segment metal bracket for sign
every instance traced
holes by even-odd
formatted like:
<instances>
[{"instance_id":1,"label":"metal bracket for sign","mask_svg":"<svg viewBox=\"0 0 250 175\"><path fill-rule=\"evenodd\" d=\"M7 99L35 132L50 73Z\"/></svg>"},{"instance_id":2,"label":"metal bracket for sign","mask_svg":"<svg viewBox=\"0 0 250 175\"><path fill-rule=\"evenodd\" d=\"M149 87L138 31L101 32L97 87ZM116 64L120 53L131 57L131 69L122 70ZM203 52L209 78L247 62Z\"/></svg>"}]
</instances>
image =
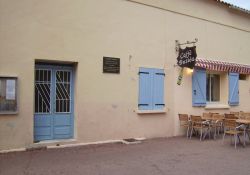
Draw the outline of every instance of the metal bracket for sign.
<instances>
[{"instance_id":1,"label":"metal bracket for sign","mask_svg":"<svg viewBox=\"0 0 250 175\"><path fill-rule=\"evenodd\" d=\"M176 50L177 54L181 45L194 44L194 46L196 42L197 44L198 40L196 37L194 41L188 41L184 43L180 43L179 40L175 40L176 44L176 48L175 46Z\"/></svg>"}]
</instances>

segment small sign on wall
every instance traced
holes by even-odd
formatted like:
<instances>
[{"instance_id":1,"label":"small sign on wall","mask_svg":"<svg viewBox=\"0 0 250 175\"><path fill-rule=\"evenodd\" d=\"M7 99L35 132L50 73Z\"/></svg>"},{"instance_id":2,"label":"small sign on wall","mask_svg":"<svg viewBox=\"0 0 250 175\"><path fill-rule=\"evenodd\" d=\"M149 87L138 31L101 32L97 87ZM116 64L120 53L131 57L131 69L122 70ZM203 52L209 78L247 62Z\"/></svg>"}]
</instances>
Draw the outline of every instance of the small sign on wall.
<instances>
[{"instance_id":1,"label":"small sign on wall","mask_svg":"<svg viewBox=\"0 0 250 175\"><path fill-rule=\"evenodd\" d=\"M103 57L103 73L114 73L119 74L120 72L120 58L107 57Z\"/></svg>"},{"instance_id":2,"label":"small sign on wall","mask_svg":"<svg viewBox=\"0 0 250 175\"><path fill-rule=\"evenodd\" d=\"M17 112L17 77L0 77L0 114L16 114Z\"/></svg>"}]
</instances>

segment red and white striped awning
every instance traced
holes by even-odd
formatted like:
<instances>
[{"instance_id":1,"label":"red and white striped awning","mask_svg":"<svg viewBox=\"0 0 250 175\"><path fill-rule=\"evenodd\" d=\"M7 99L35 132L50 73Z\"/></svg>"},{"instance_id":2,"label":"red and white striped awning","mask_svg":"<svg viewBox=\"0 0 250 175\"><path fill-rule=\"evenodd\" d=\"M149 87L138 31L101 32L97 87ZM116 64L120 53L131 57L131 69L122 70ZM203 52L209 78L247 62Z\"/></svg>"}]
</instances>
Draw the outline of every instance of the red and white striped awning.
<instances>
[{"instance_id":1,"label":"red and white striped awning","mask_svg":"<svg viewBox=\"0 0 250 175\"><path fill-rule=\"evenodd\" d=\"M250 65L241 64L226 62L220 61L210 60L199 58L197 58L196 61L195 67L203 68L205 69L217 71L221 71L236 72L242 74L250 74Z\"/></svg>"}]
</instances>

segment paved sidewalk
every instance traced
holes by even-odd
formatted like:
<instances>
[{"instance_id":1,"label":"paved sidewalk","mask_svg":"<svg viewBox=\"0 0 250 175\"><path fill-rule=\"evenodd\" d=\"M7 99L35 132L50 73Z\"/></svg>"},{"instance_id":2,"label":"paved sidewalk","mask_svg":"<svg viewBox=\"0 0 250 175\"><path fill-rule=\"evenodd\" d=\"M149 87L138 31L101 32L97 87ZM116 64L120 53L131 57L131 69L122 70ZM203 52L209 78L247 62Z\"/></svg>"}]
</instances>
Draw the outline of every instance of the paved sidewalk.
<instances>
[{"instance_id":1,"label":"paved sidewalk","mask_svg":"<svg viewBox=\"0 0 250 175\"><path fill-rule=\"evenodd\" d=\"M143 143L134 145L112 144L92 146L36 151L14 153L0 154L0 175L87 175L216 175L248 175L250 171L250 144L245 148L240 146L235 150L228 138L223 146L221 139L215 140L206 140L201 142L196 138L189 140L183 137L175 137L177 138L160 139L156 139L145 141Z\"/></svg>"}]
</instances>

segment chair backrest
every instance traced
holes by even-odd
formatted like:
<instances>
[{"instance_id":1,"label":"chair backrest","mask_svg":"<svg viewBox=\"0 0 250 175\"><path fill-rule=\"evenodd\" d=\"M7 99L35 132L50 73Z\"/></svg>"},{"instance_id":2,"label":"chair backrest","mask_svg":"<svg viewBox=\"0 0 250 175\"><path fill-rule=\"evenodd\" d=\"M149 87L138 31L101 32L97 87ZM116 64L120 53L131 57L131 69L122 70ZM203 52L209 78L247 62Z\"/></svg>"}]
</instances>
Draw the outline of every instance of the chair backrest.
<instances>
[{"instance_id":1,"label":"chair backrest","mask_svg":"<svg viewBox=\"0 0 250 175\"><path fill-rule=\"evenodd\" d=\"M239 112L239 117L243 116L244 112L242 111Z\"/></svg>"},{"instance_id":2,"label":"chair backrest","mask_svg":"<svg viewBox=\"0 0 250 175\"><path fill-rule=\"evenodd\" d=\"M188 114L178 114L179 116L179 120L182 121L189 121L189 119Z\"/></svg>"},{"instance_id":3,"label":"chair backrest","mask_svg":"<svg viewBox=\"0 0 250 175\"><path fill-rule=\"evenodd\" d=\"M239 118L240 114L240 112L235 112L231 111L230 114L234 114L235 116L235 117Z\"/></svg>"},{"instance_id":4,"label":"chair backrest","mask_svg":"<svg viewBox=\"0 0 250 175\"><path fill-rule=\"evenodd\" d=\"M208 112L212 115L214 114L218 114L220 113L212 112Z\"/></svg>"},{"instance_id":5,"label":"chair backrest","mask_svg":"<svg viewBox=\"0 0 250 175\"><path fill-rule=\"evenodd\" d=\"M224 122L224 128L227 129L235 129L237 126L236 120L234 119L225 119Z\"/></svg>"},{"instance_id":6,"label":"chair backrest","mask_svg":"<svg viewBox=\"0 0 250 175\"><path fill-rule=\"evenodd\" d=\"M213 114L212 117L213 120L224 120L225 119L224 115L220 114Z\"/></svg>"},{"instance_id":7,"label":"chair backrest","mask_svg":"<svg viewBox=\"0 0 250 175\"><path fill-rule=\"evenodd\" d=\"M250 117L250 112L246 112L242 113L243 116L246 117Z\"/></svg>"},{"instance_id":8,"label":"chair backrest","mask_svg":"<svg viewBox=\"0 0 250 175\"><path fill-rule=\"evenodd\" d=\"M237 115L236 117L235 114L230 114L232 113L228 114L223 114L225 115L225 119L238 119Z\"/></svg>"},{"instance_id":9,"label":"chair backrest","mask_svg":"<svg viewBox=\"0 0 250 175\"><path fill-rule=\"evenodd\" d=\"M212 113L203 113L202 116L203 119L212 119Z\"/></svg>"},{"instance_id":10,"label":"chair backrest","mask_svg":"<svg viewBox=\"0 0 250 175\"><path fill-rule=\"evenodd\" d=\"M242 119L249 119L250 117L250 113L248 112L242 112L239 118Z\"/></svg>"},{"instance_id":11,"label":"chair backrest","mask_svg":"<svg viewBox=\"0 0 250 175\"><path fill-rule=\"evenodd\" d=\"M246 116L245 118L246 120L250 120L250 116Z\"/></svg>"},{"instance_id":12,"label":"chair backrest","mask_svg":"<svg viewBox=\"0 0 250 175\"><path fill-rule=\"evenodd\" d=\"M194 122L201 122L202 120L201 116L193 115L191 115L191 121Z\"/></svg>"}]
</instances>

